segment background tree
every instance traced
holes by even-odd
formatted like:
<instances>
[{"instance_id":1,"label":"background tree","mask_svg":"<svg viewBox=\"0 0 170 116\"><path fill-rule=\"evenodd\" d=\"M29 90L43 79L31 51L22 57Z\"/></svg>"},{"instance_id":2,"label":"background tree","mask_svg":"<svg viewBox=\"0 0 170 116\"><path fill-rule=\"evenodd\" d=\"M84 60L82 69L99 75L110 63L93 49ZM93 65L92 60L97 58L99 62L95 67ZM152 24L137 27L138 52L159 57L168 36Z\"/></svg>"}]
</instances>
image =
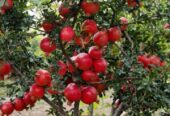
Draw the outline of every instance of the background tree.
<instances>
[{"instance_id":1,"label":"background tree","mask_svg":"<svg viewBox=\"0 0 170 116\"><path fill-rule=\"evenodd\" d=\"M50 105L49 114L65 116L69 115L80 116L84 110L79 108L80 101L90 106L90 115L93 115L93 103L98 101L97 97L105 96L108 90L112 91L112 116L119 116L124 110L130 115L135 116L144 115L149 116L154 112L161 108L168 109L170 104L170 95L169 75L170 69L169 65L170 35L170 4L168 0L149 0L145 1L135 0L84 0L43 0L39 1L31 0L1 0L0 5L1 9L0 24L0 74L1 86L7 88L6 95L7 99L1 98L1 112L5 115L10 115L14 110L19 111L24 109L33 107L35 102L42 99ZM69 111L65 109L64 105L65 101L69 104L74 104L74 108Z\"/></svg>"}]
</instances>

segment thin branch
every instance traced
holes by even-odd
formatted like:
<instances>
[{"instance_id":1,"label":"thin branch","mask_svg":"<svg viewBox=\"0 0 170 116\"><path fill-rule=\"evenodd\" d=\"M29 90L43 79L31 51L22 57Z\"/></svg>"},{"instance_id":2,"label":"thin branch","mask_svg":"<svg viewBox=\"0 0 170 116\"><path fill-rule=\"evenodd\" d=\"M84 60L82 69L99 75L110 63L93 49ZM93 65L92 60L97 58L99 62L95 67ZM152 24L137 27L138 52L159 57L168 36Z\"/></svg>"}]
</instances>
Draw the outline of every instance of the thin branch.
<instances>
[{"instance_id":1,"label":"thin branch","mask_svg":"<svg viewBox=\"0 0 170 116\"><path fill-rule=\"evenodd\" d=\"M56 105L45 96L42 98L46 103L48 103L55 111L56 109L56 112L60 113L61 116L68 116L64 111L64 110L57 105Z\"/></svg>"},{"instance_id":2,"label":"thin branch","mask_svg":"<svg viewBox=\"0 0 170 116\"><path fill-rule=\"evenodd\" d=\"M131 44L131 51L133 51L134 46L134 42L133 41L127 32L123 31L125 32L123 32L125 36L129 41Z\"/></svg>"},{"instance_id":3,"label":"thin branch","mask_svg":"<svg viewBox=\"0 0 170 116\"><path fill-rule=\"evenodd\" d=\"M89 116L93 116L93 112L94 108L93 109L93 104L89 105L89 114L90 112Z\"/></svg>"},{"instance_id":4,"label":"thin branch","mask_svg":"<svg viewBox=\"0 0 170 116\"><path fill-rule=\"evenodd\" d=\"M80 116L79 108L80 102L80 101L76 102L75 101L74 108L74 112L73 116Z\"/></svg>"},{"instance_id":5,"label":"thin branch","mask_svg":"<svg viewBox=\"0 0 170 116\"><path fill-rule=\"evenodd\" d=\"M123 111L124 111L129 107L125 104L123 103L122 102L116 110L114 114L112 115L115 116L120 116L121 115Z\"/></svg>"},{"instance_id":6,"label":"thin branch","mask_svg":"<svg viewBox=\"0 0 170 116\"><path fill-rule=\"evenodd\" d=\"M126 57L127 55L126 53L123 49L123 48L118 45L119 44L114 43L121 51Z\"/></svg>"}]
</instances>

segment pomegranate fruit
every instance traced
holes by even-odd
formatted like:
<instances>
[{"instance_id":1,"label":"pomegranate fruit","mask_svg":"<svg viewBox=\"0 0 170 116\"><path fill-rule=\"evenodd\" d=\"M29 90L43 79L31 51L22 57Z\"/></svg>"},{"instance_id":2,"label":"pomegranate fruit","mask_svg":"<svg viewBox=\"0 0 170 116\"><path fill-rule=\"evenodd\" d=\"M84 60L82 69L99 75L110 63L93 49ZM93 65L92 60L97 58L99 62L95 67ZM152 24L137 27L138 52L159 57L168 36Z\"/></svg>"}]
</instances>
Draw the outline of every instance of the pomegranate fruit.
<instances>
[{"instance_id":1,"label":"pomegranate fruit","mask_svg":"<svg viewBox=\"0 0 170 116\"><path fill-rule=\"evenodd\" d=\"M47 22L43 22L42 27L44 30L44 31L48 33L48 32L52 32L53 31L55 26L51 23Z\"/></svg>"},{"instance_id":2,"label":"pomegranate fruit","mask_svg":"<svg viewBox=\"0 0 170 116\"><path fill-rule=\"evenodd\" d=\"M77 85L75 83L71 83L67 85L67 86L64 90L64 95L70 102L79 101L81 98L81 92Z\"/></svg>"},{"instance_id":3,"label":"pomegranate fruit","mask_svg":"<svg viewBox=\"0 0 170 116\"><path fill-rule=\"evenodd\" d=\"M108 32L109 41L114 42L119 41L121 38L121 31L119 27L113 27L109 29Z\"/></svg>"},{"instance_id":4,"label":"pomegranate fruit","mask_svg":"<svg viewBox=\"0 0 170 116\"><path fill-rule=\"evenodd\" d=\"M1 62L0 63L0 75L8 75L11 71L11 65L9 63Z\"/></svg>"},{"instance_id":5,"label":"pomegranate fruit","mask_svg":"<svg viewBox=\"0 0 170 116\"><path fill-rule=\"evenodd\" d=\"M40 43L40 47L43 52L48 53L53 53L51 52L55 51L56 47L56 44L53 43L50 38L43 38Z\"/></svg>"},{"instance_id":6,"label":"pomegranate fruit","mask_svg":"<svg viewBox=\"0 0 170 116\"><path fill-rule=\"evenodd\" d=\"M14 105L10 102L5 102L5 104L4 102L0 108L1 111L3 115L8 115L12 114L12 113L14 110Z\"/></svg>"},{"instance_id":7,"label":"pomegranate fruit","mask_svg":"<svg viewBox=\"0 0 170 116\"><path fill-rule=\"evenodd\" d=\"M32 106L35 104L36 100L36 98L32 96L31 95L29 92L26 92L23 97L23 100L25 104L25 106L31 105Z\"/></svg>"},{"instance_id":8,"label":"pomegranate fruit","mask_svg":"<svg viewBox=\"0 0 170 116\"><path fill-rule=\"evenodd\" d=\"M98 30L97 25L95 21L90 19L88 19L84 21L82 25L82 29L85 33L90 34L95 34Z\"/></svg>"},{"instance_id":9,"label":"pomegranate fruit","mask_svg":"<svg viewBox=\"0 0 170 116\"><path fill-rule=\"evenodd\" d=\"M41 69L40 69L36 72L35 77L35 83L39 86L48 86L46 85L50 84L51 80L51 78L50 74L47 70Z\"/></svg>"},{"instance_id":10,"label":"pomegranate fruit","mask_svg":"<svg viewBox=\"0 0 170 116\"><path fill-rule=\"evenodd\" d=\"M59 8L59 13L62 17L66 18L71 12L70 9L63 4L61 4L61 6Z\"/></svg>"},{"instance_id":11,"label":"pomegranate fruit","mask_svg":"<svg viewBox=\"0 0 170 116\"><path fill-rule=\"evenodd\" d=\"M72 27L68 26L67 26L63 28L60 33L60 39L63 41L68 42L72 40L74 38L75 34L75 33Z\"/></svg>"},{"instance_id":12,"label":"pomegranate fruit","mask_svg":"<svg viewBox=\"0 0 170 116\"><path fill-rule=\"evenodd\" d=\"M88 82L89 81L93 80L93 78L96 78L97 74L94 72L90 70L86 70L88 71L84 71L81 76L81 77L83 80Z\"/></svg>"},{"instance_id":13,"label":"pomegranate fruit","mask_svg":"<svg viewBox=\"0 0 170 116\"><path fill-rule=\"evenodd\" d=\"M57 73L58 75L63 76L66 74L67 70L67 65L62 61L58 61L57 64L59 67L59 69Z\"/></svg>"},{"instance_id":14,"label":"pomegranate fruit","mask_svg":"<svg viewBox=\"0 0 170 116\"><path fill-rule=\"evenodd\" d=\"M168 23L167 23L162 27L166 30L167 29L170 29L170 24Z\"/></svg>"},{"instance_id":15,"label":"pomegranate fruit","mask_svg":"<svg viewBox=\"0 0 170 116\"><path fill-rule=\"evenodd\" d=\"M96 59L101 59L102 57L102 53L103 55L102 49L101 49L96 46L91 46L93 47L90 47L88 54L89 54L91 58Z\"/></svg>"},{"instance_id":16,"label":"pomegranate fruit","mask_svg":"<svg viewBox=\"0 0 170 116\"><path fill-rule=\"evenodd\" d=\"M87 70L91 68L92 66L93 61L92 60L88 54L86 53L81 53L79 54L78 55L76 61L78 65L78 68L81 70Z\"/></svg>"},{"instance_id":17,"label":"pomegranate fruit","mask_svg":"<svg viewBox=\"0 0 170 116\"><path fill-rule=\"evenodd\" d=\"M96 14L98 11L99 13L100 7L99 3L95 2L88 2L85 0L84 0L81 5L82 8L85 13L85 14L89 16L90 15Z\"/></svg>"},{"instance_id":18,"label":"pomegranate fruit","mask_svg":"<svg viewBox=\"0 0 170 116\"><path fill-rule=\"evenodd\" d=\"M95 60L93 64L94 68L94 70L98 73L105 73L107 68L108 63L107 62L104 58L96 60Z\"/></svg>"},{"instance_id":19,"label":"pomegranate fruit","mask_svg":"<svg viewBox=\"0 0 170 116\"><path fill-rule=\"evenodd\" d=\"M25 109L25 104L23 99L17 98L14 100L14 107L16 111L21 111Z\"/></svg>"},{"instance_id":20,"label":"pomegranate fruit","mask_svg":"<svg viewBox=\"0 0 170 116\"><path fill-rule=\"evenodd\" d=\"M95 88L91 86L86 86L88 87L84 87L82 90L82 94L81 101L86 104L91 104L96 101L97 101L97 97L98 93L96 89Z\"/></svg>"},{"instance_id":21,"label":"pomegranate fruit","mask_svg":"<svg viewBox=\"0 0 170 116\"><path fill-rule=\"evenodd\" d=\"M39 99L43 97L45 93L44 88L41 87L36 84L33 84L30 88L30 92L31 96L36 97L34 98Z\"/></svg>"},{"instance_id":22,"label":"pomegranate fruit","mask_svg":"<svg viewBox=\"0 0 170 116\"><path fill-rule=\"evenodd\" d=\"M120 19L121 23L120 21L121 26L122 27L120 27L122 31L123 31L127 30L128 26L128 19L124 17L121 17Z\"/></svg>"},{"instance_id":23,"label":"pomegranate fruit","mask_svg":"<svg viewBox=\"0 0 170 116\"><path fill-rule=\"evenodd\" d=\"M161 59L158 57L154 55L150 57L149 56L149 61L151 62L148 62L152 65L156 66L160 66L161 63Z\"/></svg>"},{"instance_id":24,"label":"pomegranate fruit","mask_svg":"<svg viewBox=\"0 0 170 116\"><path fill-rule=\"evenodd\" d=\"M108 34L104 31L100 31L94 34L96 35L93 36L93 40L95 44L96 45L100 47L103 47L107 45L108 43Z\"/></svg>"}]
</instances>

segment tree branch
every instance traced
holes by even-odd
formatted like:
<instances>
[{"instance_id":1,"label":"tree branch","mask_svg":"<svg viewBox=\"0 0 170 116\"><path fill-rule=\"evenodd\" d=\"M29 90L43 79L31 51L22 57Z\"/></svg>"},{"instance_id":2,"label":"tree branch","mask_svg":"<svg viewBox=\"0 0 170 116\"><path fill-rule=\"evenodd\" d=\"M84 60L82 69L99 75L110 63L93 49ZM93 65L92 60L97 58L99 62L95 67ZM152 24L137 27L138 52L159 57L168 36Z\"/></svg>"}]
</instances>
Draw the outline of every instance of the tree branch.
<instances>
[{"instance_id":1,"label":"tree branch","mask_svg":"<svg viewBox=\"0 0 170 116\"><path fill-rule=\"evenodd\" d=\"M114 116L120 116L122 113L124 111L128 108L126 104L122 103L121 103L117 109L115 111L113 115Z\"/></svg>"},{"instance_id":2,"label":"tree branch","mask_svg":"<svg viewBox=\"0 0 170 116\"><path fill-rule=\"evenodd\" d=\"M73 116L80 116L79 107L80 101L76 102L75 101L74 108L74 112Z\"/></svg>"},{"instance_id":3,"label":"tree branch","mask_svg":"<svg viewBox=\"0 0 170 116\"><path fill-rule=\"evenodd\" d=\"M42 98L46 103L48 103L55 111L56 109L56 112L60 113L61 116L68 116L62 108L57 105L56 105L45 96Z\"/></svg>"}]
</instances>

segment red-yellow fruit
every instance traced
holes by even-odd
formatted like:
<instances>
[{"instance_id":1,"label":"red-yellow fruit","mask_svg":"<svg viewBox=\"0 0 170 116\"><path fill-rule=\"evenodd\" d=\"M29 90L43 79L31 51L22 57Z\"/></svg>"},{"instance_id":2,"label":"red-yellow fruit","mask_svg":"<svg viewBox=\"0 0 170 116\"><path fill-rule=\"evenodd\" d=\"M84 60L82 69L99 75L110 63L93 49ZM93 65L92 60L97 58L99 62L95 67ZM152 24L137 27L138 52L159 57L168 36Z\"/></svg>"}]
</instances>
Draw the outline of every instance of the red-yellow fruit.
<instances>
[{"instance_id":1,"label":"red-yellow fruit","mask_svg":"<svg viewBox=\"0 0 170 116\"><path fill-rule=\"evenodd\" d=\"M12 114L12 113L14 110L14 105L10 102L7 102L3 103L0 107L0 109L3 115L8 115Z\"/></svg>"},{"instance_id":2,"label":"red-yellow fruit","mask_svg":"<svg viewBox=\"0 0 170 116\"><path fill-rule=\"evenodd\" d=\"M30 88L30 92L31 96L35 97L36 99L40 99L44 96L45 92L44 88L39 86L35 84L33 84Z\"/></svg>"},{"instance_id":3,"label":"red-yellow fruit","mask_svg":"<svg viewBox=\"0 0 170 116\"><path fill-rule=\"evenodd\" d=\"M90 46L89 52L88 52L91 58L96 59L101 59L102 57L102 53L103 55L102 49L101 49L96 46L92 46L91 48Z\"/></svg>"},{"instance_id":4,"label":"red-yellow fruit","mask_svg":"<svg viewBox=\"0 0 170 116\"><path fill-rule=\"evenodd\" d=\"M74 38L75 34L75 33L72 27L68 26L67 26L63 28L60 33L60 39L63 41L68 42L72 40Z\"/></svg>"},{"instance_id":5,"label":"red-yellow fruit","mask_svg":"<svg viewBox=\"0 0 170 116\"><path fill-rule=\"evenodd\" d=\"M93 63L93 64L95 72L100 73L105 73L107 69L108 64L106 60L102 58L103 59L95 60Z\"/></svg>"},{"instance_id":6,"label":"red-yellow fruit","mask_svg":"<svg viewBox=\"0 0 170 116\"><path fill-rule=\"evenodd\" d=\"M95 34L98 30L97 25L95 21L90 19L88 19L84 21L82 25L82 29L85 33L90 34Z\"/></svg>"},{"instance_id":7,"label":"red-yellow fruit","mask_svg":"<svg viewBox=\"0 0 170 116\"><path fill-rule=\"evenodd\" d=\"M43 38L40 43L40 47L43 52L47 53L51 53L55 51L56 49L56 44L53 43L50 38Z\"/></svg>"},{"instance_id":8,"label":"red-yellow fruit","mask_svg":"<svg viewBox=\"0 0 170 116\"><path fill-rule=\"evenodd\" d=\"M24 100L20 98L16 98L13 103L14 103L14 107L16 111L21 111L25 109L25 105Z\"/></svg>"},{"instance_id":9,"label":"red-yellow fruit","mask_svg":"<svg viewBox=\"0 0 170 116\"><path fill-rule=\"evenodd\" d=\"M103 47L107 45L108 44L108 40L109 40L107 32L103 31L100 31L96 33L95 34L93 37L94 44L100 47Z\"/></svg>"}]
</instances>

